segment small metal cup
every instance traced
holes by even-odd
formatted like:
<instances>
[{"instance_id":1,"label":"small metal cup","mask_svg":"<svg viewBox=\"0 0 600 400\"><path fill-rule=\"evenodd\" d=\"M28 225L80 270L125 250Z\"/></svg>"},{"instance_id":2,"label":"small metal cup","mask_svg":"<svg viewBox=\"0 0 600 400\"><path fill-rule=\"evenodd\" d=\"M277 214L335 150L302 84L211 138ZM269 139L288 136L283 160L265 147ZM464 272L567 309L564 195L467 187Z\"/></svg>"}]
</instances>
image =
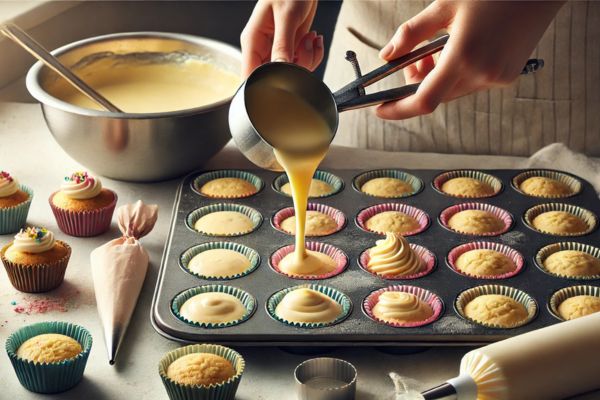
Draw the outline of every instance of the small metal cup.
<instances>
[{"instance_id":1,"label":"small metal cup","mask_svg":"<svg viewBox=\"0 0 600 400\"><path fill-rule=\"evenodd\" d=\"M352 364L340 359L323 357L325 358L316 358L305 361L297 366L294 372L296 382L297 396L298 400L351 400L355 399L357 373L356 369Z\"/></svg>"}]
</instances>

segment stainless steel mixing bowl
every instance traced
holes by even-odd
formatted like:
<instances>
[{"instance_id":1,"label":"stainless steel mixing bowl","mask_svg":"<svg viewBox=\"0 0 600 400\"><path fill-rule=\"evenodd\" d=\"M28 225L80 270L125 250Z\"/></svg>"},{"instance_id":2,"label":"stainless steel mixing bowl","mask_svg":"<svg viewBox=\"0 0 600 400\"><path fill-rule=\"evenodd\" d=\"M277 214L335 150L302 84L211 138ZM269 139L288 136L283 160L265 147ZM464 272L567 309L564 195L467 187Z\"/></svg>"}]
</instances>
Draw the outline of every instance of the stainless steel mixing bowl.
<instances>
[{"instance_id":1,"label":"stainless steel mixing bowl","mask_svg":"<svg viewBox=\"0 0 600 400\"><path fill-rule=\"evenodd\" d=\"M40 102L46 122L55 139L68 154L80 163L94 172L111 178L130 181L156 181L176 177L199 167L224 147L231 137L227 117L231 97L206 106L178 111L146 114L116 113L86 109L65 102L49 94L46 87L59 77L39 62L32 66L27 75L26 84L31 95ZM229 71L239 74L241 55L238 49L224 43L205 38L181 34L153 32L132 32L94 37L69 44L52 52L64 64L76 70L81 63L99 58L135 53L174 54L178 57L190 54L208 60Z\"/></svg>"}]
</instances>

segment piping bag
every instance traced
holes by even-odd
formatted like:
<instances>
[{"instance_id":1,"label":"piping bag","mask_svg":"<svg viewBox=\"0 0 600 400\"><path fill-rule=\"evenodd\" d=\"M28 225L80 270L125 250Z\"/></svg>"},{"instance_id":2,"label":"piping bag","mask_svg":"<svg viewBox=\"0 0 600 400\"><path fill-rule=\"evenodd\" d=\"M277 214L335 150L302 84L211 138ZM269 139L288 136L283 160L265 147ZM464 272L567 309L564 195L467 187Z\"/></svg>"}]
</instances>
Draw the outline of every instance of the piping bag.
<instances>
[{"instance_id":1,"label":"piping bag","mask_svg":"<svg viewBox=\"0 0 600 400\"><path fill-rule=\"evenodd\" d=\"M470 351L461 359L460 375L437 387L421 393L425 400L441 399L451 395L460 400L508 400L561 399L600 388L600 312L523 334Z\"/></svg>"},{"instance_id":2,"label":"piping bag","mask_svg":"<svg viewBox=\"0 0 600 400\"><path fill-rule=\"evenodd\" d=\"M140 244L139 239L148 234L153 228L156 222L158 214L158 205L145 205L142 201L138 201L134 204L130 204L119 207L117 211L118 226L123 235L93 250L91 254L91 269L98 312L102 323L105 342L108 354L109 363L113 365L138 299L147 271L149 259L148 253Z\"/></svg>"}]
</instances>

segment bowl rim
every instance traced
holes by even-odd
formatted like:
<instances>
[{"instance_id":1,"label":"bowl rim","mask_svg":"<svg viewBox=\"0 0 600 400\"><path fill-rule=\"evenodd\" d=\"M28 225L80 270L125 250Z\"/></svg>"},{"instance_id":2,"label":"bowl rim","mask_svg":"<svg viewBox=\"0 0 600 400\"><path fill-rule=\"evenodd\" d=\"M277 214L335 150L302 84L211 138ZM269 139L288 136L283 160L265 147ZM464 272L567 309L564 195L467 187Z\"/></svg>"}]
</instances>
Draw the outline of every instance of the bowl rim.
<instances>
[{"instance_id":1,"label":"bowl rim","mask_svg":"<svg viewBox=\"0 0 600 400\"><path fill-rule=\"evenodd\" d=\"M230 102L235 93L228 97L216 102L199 107L166 112L142 113L118 113L106 111L94 110L76 106L56 98L43 89L39 82L39 76L44 65L41 61L37 61L28 71L26 77L26 86L30 94L43 105L53 107L63 111L84 116L113 118L114 119L155 119L169 117L186 116L211 111ZM96 36L76 41L60 47L49 53L59 56L72 50L96 43L118 39L143 38L152 38L177 40L197 45L207 46L241 61L241 53L240 49L224 42L200 36L179 33L150 31L137 31L133 32L122 32Z\"/></svg>"}]
</instances>

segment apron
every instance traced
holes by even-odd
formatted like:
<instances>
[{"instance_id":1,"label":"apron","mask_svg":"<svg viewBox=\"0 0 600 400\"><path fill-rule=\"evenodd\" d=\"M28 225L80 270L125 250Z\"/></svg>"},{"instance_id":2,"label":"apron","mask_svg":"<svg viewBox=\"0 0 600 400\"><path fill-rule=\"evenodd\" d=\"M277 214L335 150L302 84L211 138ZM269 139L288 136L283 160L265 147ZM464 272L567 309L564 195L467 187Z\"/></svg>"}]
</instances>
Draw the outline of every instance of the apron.
<instances>
[{"instance_id":1,"label":"apron","mask_svg":"<svg viewBox=\"0 0 600 400\"><path fill-rule=\"evenodd\" d=\"M550 143L562 142L573 150L593 156L600 156L600 2L566 2L548 28L531 57L544 59L546 67L532 75L521 77L509 87L478 92L439 106L432 114L399 121L380 120L370 108L340 113L340 123L334 144L381 150L450 153L528 156ZM347 0L342 4L328 58L324 82L334 91L355 78L350 63L343 58L347 49L356 51L363 74L383 64L377 52L392 36L398 26L425 8L430 1L369 1ZM366 88L367 93L404 85L403 73L399 71Z\"/></svg>"}]
</instances>

